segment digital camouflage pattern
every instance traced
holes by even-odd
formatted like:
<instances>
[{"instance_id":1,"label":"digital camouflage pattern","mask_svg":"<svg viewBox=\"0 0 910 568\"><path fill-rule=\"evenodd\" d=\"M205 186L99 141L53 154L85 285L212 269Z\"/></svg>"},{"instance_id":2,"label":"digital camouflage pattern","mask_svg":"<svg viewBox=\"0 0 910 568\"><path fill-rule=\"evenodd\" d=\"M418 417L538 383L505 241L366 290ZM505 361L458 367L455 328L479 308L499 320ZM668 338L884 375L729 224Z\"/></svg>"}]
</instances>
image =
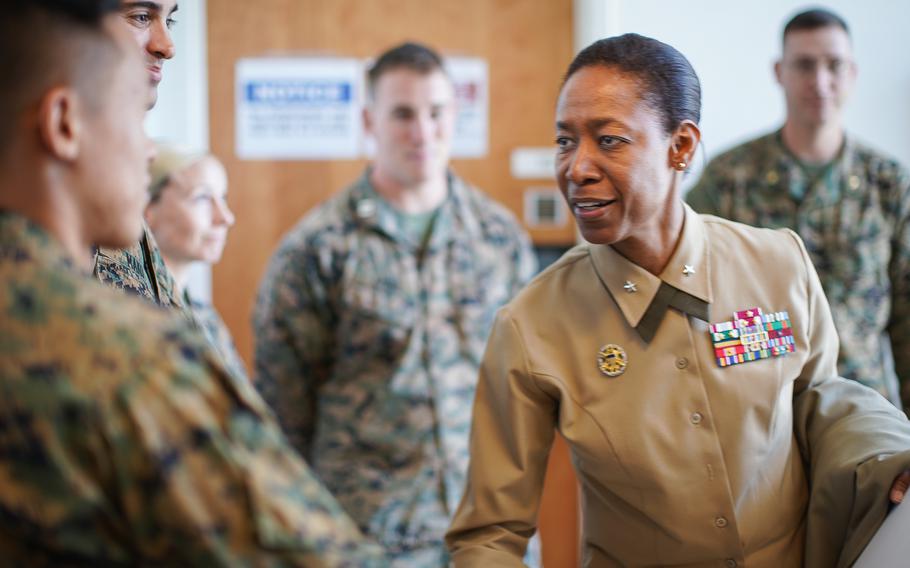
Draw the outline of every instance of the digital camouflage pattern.
<instances>
[{"instance_id":1,"label":"digital camouflage pattern","mask_svg":"<svg viewBox=\"0 0 910 568\"><path fill-rule=\"evenodd\" d=\"M41 229L17 214L0 213L0 470L0 558L8 566L383 566L380 548L367 542L288 444L263 401L246 381L225 374L207 343L183 319L103 287L75 267L60 245Z\"/></svg>"},{"instance_id":2,"label":"digital camouflage pattern","mask_svg":"<svg viewBox=\"0 0 910 568\"><path fill-rule=\"evenodd\" d=\"M839 373L873 388L900 406L900 397L906 409L910 404L910 173L897 163L848 137L838 159L812 176L783 145L780 130L737 147L712 160L686 200L697 210L757 226L792 228L802 237L820 277L831 307L840 340Z\"/></svg>"},{"instance_id":3,"label":"digital camouflage pattern","mask_svg":"<svg viewBox=\"0 0 910 568\"><path fill-rule=\"evenodd\" d=\"M183 298L177 292L176 284L165 264L159 248L149 227L143 221L143 235L136 245L122 249L98 248L95 255L94 275L104 284L142 298L162 307L176 310L201 331L234 374L248 378L246 368L236 351L229 332L212 306L192 306L187 298Z\"/></svg>"},{"instance_id":4,"label":"digital camouflage pattern","mask_svg":"<svg viewBox=\"0 0 910 568\"><path fill-rule=\"evenodd\" d=\"M193 316L209 343L214 347L228 367L243 376L247 376L245 365L236 349L232 336L223 321L220 315L211 303L201 301L193 297L186 291L182 303L191 310Z\"/></svg>"},{"instance_id":5,"label":"digital camouflage pattern","mask_svg":"<svg viewBox=\"0 0 910 568\"><path fill-rule=\"evenodd\" d=\"M312 211L285 237L271 261L261 287L254 318L256 385L277 413L289 437L361 529L381 543L398 566L439 568L449 562L442 539L463 491L467 466L470 419L478 368L495 312L532 277L536 264L528 238L508 211L450 174L449 197L440 208L424 249L401 225L400 217L368 184L369 171L357 183Z\"/></svg>"},{"instance_id":6,"label":"digital camouflage pattern","mask_svg":"<svg viewBox=\"0 0 910 568\"><path fill-rule=\"evenodd\" d=\"M103 283L141 297L163 307L175 307L190 315L176 292L176 283L165 265L156 242L148 226L143 221L143 235L134 246L122 249L99 248L96 252L94 274Z\"/></svg>"}]
</instances>

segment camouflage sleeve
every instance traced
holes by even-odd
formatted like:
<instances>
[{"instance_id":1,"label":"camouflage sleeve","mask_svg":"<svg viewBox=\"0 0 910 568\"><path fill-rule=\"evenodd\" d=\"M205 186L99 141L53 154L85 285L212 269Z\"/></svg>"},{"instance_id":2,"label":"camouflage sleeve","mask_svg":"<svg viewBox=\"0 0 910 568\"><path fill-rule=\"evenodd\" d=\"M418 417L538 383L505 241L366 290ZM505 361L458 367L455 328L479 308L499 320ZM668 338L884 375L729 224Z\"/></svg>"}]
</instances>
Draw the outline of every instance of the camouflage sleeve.
<instances>
[{"instance_id":1,"label":"camouflage sleeve","mask_svg":"<svg viewBox=\"0 0 910 568\"><path fill-rule=\"evenodd\" d=\"M517 237L515 267L516 265L515 280L512 292L513 297L535 276L538 270L538 266L537 257L534 251L529 235L524 230L519 230Z\"/></svg>"},{"instance_id":2,"label":"camouflage sleeve","mask_svg":"<svg viewBox=\"0 0 910 568\"><path fill-rule=\"evenodd\" d=\"M256 386L275 412L294 447L307 457L312 438L317 404L316 389L319 383L327 378L333 366L333 317L328 294L329 286L324 283L318 255L307 250L301 242L292 246L282 246L271 261L260 288L254 313L254 369Z\"/></svg>"},{"instance_id":3,"label":"camouflage sleeve","mask_svg":"<svg viewBox=\"0 0 910 568\"><path fill-rule=\"evenodd\" d=\"M141 556L183 566L383 566L380 550L366 540L287 442L257 393L245 383L231 381L200 337L190 336L179 328L167 333L157 353L171 365L153 365L120 388L102 411L101 421L106 447L96 463L111 463L112 486L117 487L117 508L122 511Z\"/></svg>"},{"instance_id":4,"label":"camouflage sleeve","mask_svg":"<svg viewBox=\"0 0 910 568\"><path fill-rule=\"evenodd\" d=\"M698 213L717 215L721 215L721 195L727 180L713 159L706 167L695 186L685 195L686 202Z\"/></svg>"},{"instance_id":5,"label":"camouflage sleeve","mask_svg":"<svg viewBox=\"0 0 910 568\"><path fill-rule=\"evenodd\" d=\"M889 274L892 290L892 308L888 331L891 341L896 373L900 384L902 401L905 410L910 410L910 172L898 166L894 179L894 194L893 201L896 212L896 224L892 244L892 255L889 267Z\"/></svg>"}]
</instances>

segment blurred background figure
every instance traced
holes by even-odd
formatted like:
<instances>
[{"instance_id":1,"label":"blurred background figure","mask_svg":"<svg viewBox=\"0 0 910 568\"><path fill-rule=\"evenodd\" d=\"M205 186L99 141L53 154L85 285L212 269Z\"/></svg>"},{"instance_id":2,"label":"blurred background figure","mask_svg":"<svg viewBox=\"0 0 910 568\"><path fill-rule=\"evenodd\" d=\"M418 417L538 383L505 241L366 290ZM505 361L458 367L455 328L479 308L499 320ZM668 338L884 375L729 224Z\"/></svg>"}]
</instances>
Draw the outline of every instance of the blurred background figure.
<instances>
[{"instance_id":1,"label":"blurred background figure","mask_svg":"<svg viewBox=\"0 0 910 568\"><path fill-rule=\"evenodd\" d=\"M755 226L794 229L803 239L829 300L840 342L838 374L869 386L899 406L910 408L910 224L910 172L896 160L858 140L844 128L843 111L856 79L857 66L847 23L838 15L821 8L795 14L784 26L781 42L782 55L773 68L785 99L786 117L782 127L731 149L711 161L687 199L695 210Z\"/></svg>"},{"instance_id":2,"label":"blurred background figure","mask_svg":"<svg viewBox=\"0 0 910 568\"><path fill-rule=\"evenodd\" d=\"M449 565L443 536L462 493L467 470L470 418L478 367L494 315L531 277L537 268L528 237L511 213L465 181L449 167L455 108L455 89L439 54L422 44L404 43L384 52L368 72L364 125L377 144L375 156L358 181L305 215L280 244L263 279L254 319L256 384L275 411L288 436L363 531L384 546L394 567L435 568Z\"/></svg>"},{"instance_id":3,"label":"blurred background figure","mask_svg":"<svg viewBox=\"0 0 910 568\"><path fill-rule=\"evenodd\" d=\"M193 313L209 340L218 350L228 364L243 370L244 366L236 350L232 337L212 304L191 294L188 285L191 264L200 262L212 265L220 260L226 241L228 231L234 223L234 216L226 201L228 183L226 172L221 162L214 155L159 146L158 153L151 166L150 200L145 212L145 218L159 245L162 256L175 281L175 294Z\"/></svg>"}]
</instances>

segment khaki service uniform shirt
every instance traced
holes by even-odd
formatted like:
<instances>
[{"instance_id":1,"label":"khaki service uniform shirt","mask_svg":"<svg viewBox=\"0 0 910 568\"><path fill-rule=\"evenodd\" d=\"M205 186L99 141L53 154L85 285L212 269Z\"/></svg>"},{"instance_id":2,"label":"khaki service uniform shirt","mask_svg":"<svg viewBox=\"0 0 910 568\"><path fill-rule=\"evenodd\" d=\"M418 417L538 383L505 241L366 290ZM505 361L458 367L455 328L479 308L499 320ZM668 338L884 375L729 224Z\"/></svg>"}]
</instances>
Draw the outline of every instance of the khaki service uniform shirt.
<instances>
[{"instance_id":1,"label":"khaki service uniform shirt","mask_svg":"<svg viewBox=\"0 0 910 568\"><path fill-rule=\"evenodd\" d=\"M583 494L583 562L585 566L801 566L807 556L807 510L810 498L804 462L817 438L816 406L795 404L807 391L825 390L838 399L837 388L857 389L884 419L884 426L907 430L904 417L872 390L836 377L838 340L822 288L800 239L789 230L758 229L695 213L686 206L685 226L677 248L661 276L654 276L606 246L581 244L534 280L497 316L481 369L474 409L468 487L447 538L457 567L518 566L526 539L533 534L549 449L556 429L568 440ZM787 311L795 340L795 352L720 368L707 323L670 307L649 344L634 329L663 281L708 303L711 323L732 320L735 312L759 307L766 314ZM627 357L624 372L611 378L599 370L598 353L605 344L621 348ZM878 523L885 514L886 490L876 494ZM894 445L910 449L910 434ZM795 431L794 416L797 409L804 422ZM855 404L840 414L856 412Z\"/></svg>"}]
</instances>

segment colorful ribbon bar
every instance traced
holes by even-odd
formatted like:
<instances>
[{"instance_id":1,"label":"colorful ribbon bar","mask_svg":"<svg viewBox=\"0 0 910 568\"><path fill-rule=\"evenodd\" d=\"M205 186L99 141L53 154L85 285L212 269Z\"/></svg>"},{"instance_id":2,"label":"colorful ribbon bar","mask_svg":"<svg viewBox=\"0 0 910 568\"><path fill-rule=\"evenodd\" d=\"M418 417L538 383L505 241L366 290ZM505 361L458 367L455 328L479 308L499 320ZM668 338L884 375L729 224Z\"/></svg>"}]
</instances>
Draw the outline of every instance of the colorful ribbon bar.
<instances>
[{"instance_id":1,"label":"colorful ribbon bar","mask_svg":"<svg viewBox=\"0 0 910 568\"><path fill-rule=\"evenodd\" d=\"M733 320L710 325L709 329L714 347L717 364L722 367L783 355L795 352L795 342L788 312L784 311L764 315L760 308L752 308L734 313Z\"/></svg>"}]
</instances>

